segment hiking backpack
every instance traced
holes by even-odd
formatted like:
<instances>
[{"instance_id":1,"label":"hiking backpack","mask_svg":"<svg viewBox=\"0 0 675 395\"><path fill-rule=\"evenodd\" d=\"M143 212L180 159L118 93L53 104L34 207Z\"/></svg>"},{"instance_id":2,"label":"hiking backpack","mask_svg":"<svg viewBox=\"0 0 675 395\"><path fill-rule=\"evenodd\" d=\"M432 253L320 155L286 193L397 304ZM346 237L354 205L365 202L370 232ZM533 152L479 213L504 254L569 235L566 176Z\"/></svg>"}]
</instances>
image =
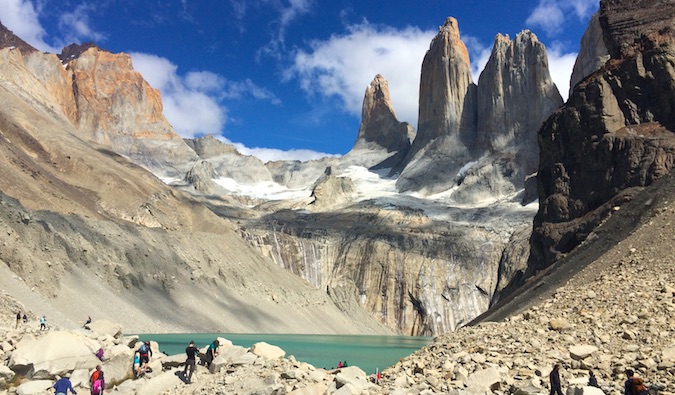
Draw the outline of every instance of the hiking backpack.
<instances>
[{"instance_id":1,"label":"hiking backpack","mask_svg":"<svg viewBox=\"0 0 675 395\"><path fill-rule=\"evenodd\" d=\"M103 380L101 379L96 379L93 383L92 385L91 392L93 395L97 395L102 394L103 386Z\"/></svg>"}]
</instances>

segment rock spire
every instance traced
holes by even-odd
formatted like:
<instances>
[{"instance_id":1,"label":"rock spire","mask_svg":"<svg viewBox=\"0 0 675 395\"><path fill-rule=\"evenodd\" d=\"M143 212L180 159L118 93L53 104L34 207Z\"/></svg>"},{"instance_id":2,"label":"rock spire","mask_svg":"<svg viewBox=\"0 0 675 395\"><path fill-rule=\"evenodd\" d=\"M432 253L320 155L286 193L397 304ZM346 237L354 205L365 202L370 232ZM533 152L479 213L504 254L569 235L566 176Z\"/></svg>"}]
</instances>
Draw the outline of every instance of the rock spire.
<instances>
[{"instance_id":1,"label":"rock spire","mask_svg":"<svg viewBox=\"0 0 675 395\"><path fill-rule=\"evenodd\" d=\"M390 97L388 83L382 75L378 74L366 89L363 102L361 122L357 139L355 146L365 143L374 143L390 152L407 152L410 146L412 136L409 135L409 127L407 123L398 121Z\"/></svg>"}]
</instances>

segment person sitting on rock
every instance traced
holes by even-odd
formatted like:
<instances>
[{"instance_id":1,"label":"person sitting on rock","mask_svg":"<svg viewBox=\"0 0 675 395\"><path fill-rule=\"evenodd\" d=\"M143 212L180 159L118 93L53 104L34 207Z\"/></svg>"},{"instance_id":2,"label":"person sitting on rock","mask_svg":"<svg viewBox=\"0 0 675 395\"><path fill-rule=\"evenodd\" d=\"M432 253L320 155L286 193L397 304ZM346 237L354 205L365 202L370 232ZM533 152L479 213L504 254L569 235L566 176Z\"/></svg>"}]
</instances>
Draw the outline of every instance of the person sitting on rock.
<instances>
[{"instance_id":1,"label":"person sitting on rock","mask_svg":"<svg viewBox=\"0 0 675 395\"><path fill-rule=\"evenodd\" d=\"M597 380L597 378L592 370L589 370L589 375L588 386L597 387L595 388L600 388L600 386Z\"/></svg>"}]
</instances>

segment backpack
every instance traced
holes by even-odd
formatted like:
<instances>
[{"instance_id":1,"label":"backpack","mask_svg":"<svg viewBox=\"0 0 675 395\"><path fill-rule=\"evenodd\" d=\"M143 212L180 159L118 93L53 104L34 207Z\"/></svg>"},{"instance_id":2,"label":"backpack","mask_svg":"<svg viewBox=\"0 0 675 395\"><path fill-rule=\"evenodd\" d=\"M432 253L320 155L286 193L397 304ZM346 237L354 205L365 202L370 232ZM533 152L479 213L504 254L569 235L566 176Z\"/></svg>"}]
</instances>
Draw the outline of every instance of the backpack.
<instances>
[{"instance_id":1,"label":"backpack","mask_svg":"<svg viewBox=\"0 0 675 395\"><path fill-rule=\"evenodd\" d=\"M632 393L636 395L639 395L648 393L648 391L642 379L637 377L634 377L631 382L632 388Z\"/></svg>"},{"instance_id":2,"label":"backpack","mask_svg":"<svg viewBox=\"0 0 675 395\"><path fill-rule=\"evenodd\" d=\"M147 354L148 352L148 348L146 344L142 344L140 348L139 349L139 353L143 354Z\"/></svg>"},{"instance_id":3,"label":"backpack","mask_svg":"<svg viewBox=\"0 0 675 395\"><path fill-rule=\"evenodd\" d=\"M92 386L91 391L92 394L97 395L102 393L103 384L103 380L101 379L97 379L93 382Z\"/></svg>"}]
</instances>

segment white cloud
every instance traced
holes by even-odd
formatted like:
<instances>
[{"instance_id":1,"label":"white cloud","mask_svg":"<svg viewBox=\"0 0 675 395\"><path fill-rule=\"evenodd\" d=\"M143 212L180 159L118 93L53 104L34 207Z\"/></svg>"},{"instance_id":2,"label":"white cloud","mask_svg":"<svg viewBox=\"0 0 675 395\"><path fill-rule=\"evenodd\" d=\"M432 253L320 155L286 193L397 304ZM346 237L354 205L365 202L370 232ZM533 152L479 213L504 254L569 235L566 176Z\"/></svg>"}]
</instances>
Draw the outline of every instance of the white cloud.
<instances>
[{"instance_id":1,"label":"white cloud","mask_svg":"<svg viewBox=\"0 0 675 395\"><path fill-rule=\"evenodd\" d=\"M135 70L141 73L148 83L162 93L164 114L179 135L186 137L193 137L205 134L219 135L229 120L227 107L220 101L227 99L239 99L248 95L256 99L267 100L275 104L279 104L279 99L272 93L266 89L258 86L248 79L242 82L230 81L219 75L208 71L192 71L181 77L178 72L178 67L169 60L165 58L150 54L130 52Z\"/></svg>"},{"instance_id":2,"label":"white cloud","mask_svg":"<svg viewBox=\"0 0 675 395\"><path fill-rule=\"evenodd\" d=\"M549 36L562 33L566 19L572 15L576 16L580 20L587 20L598 8L598 0L540 0L538 4L526 20L527 24L534 27L538 27L544 30Z\"/></svg>"},{"instance_id":3,"label":"white cloud","mask_svg":"<svg viewBox=\"0 0 675 395\"><path fill-rule=\"evenodd\" d=\"M257 147L251 148L247 147L240 143L235 143L233 144L240 153L257 157L264 162L282 160L293 160L306 161L318 159L330 156L340 156L338 155L325 153L303 149L294 149L286 151L278 149Z\"/></svg>"},{"instance_id":4,"label":"white cloud","mask_svg":"<svg viewBox=\"0 0 675 395\"><path fill-rule=\"evenodd\" d=\"M56 49L45 41L46 36L46 32L38 20L40 10L35 8L32 2L27 0L0 0L0 21L10 30L29 44L41 51L56 53L60 52L60 49Z\"/></svg>"},{"instance_id":5,"label":"white cloud","mask_svg":"<svg viewBox=\"0 0 675 395\"><path fill-rule=\"evenodd\" d=\"M466 45L470 55L472 79L474 83L478 83L478 81L480 74L483 70L489 59L492 51L492 47L483 45L476 37L461 35L461 39Z\"/></svg>"},{"instance_id":6,"label":"white cloud","mask_svg":"<svg viewBox=\"0 0 675 395\"><path fill-rule=\"evenodd\" d=\"M547 52L549 63L549 71L552 79L558 88L563 100L567 100L569 94L570 84L570 79L575 61L578 53L574 52L565 53L560 46L554 43L550 48L547 48Z\"/></svg>"},{"instance_id":7,"label":"white cloud","mask_svg":"<svg viewBox=\"0 0 675 395\"><path fill-rule=\"evenodd\" d=\"M360 116L365 89L377 73L381 75L388 81L392 101L399 120L416 125L417 117L419 81L422 60L436 32L424 31L411 27L400 30L384 27L379 28L366 22L350 27L345 35L335 35L324 41L313 41L310 52L300 51L295 55L292 66L287 72L287 78L297 77L302 87L308 94L339 98L342 102L344 111L356 116Z\"/></svg>"},{"instance_id":8,"label":"white cloud","mask_svg":"<svg viewBox=\"0 0 675 395\"><path fill-rule=\"evenodd\" d=\"M83 4L77 7L71 12L67 12L59 16L59 29L64 35L65 43L79 43L87 41L93 41L99 44L108 38L105 34L97 32L91 27L88 13L95 10L94 6Z\"/></svg>"}]
</instances>

